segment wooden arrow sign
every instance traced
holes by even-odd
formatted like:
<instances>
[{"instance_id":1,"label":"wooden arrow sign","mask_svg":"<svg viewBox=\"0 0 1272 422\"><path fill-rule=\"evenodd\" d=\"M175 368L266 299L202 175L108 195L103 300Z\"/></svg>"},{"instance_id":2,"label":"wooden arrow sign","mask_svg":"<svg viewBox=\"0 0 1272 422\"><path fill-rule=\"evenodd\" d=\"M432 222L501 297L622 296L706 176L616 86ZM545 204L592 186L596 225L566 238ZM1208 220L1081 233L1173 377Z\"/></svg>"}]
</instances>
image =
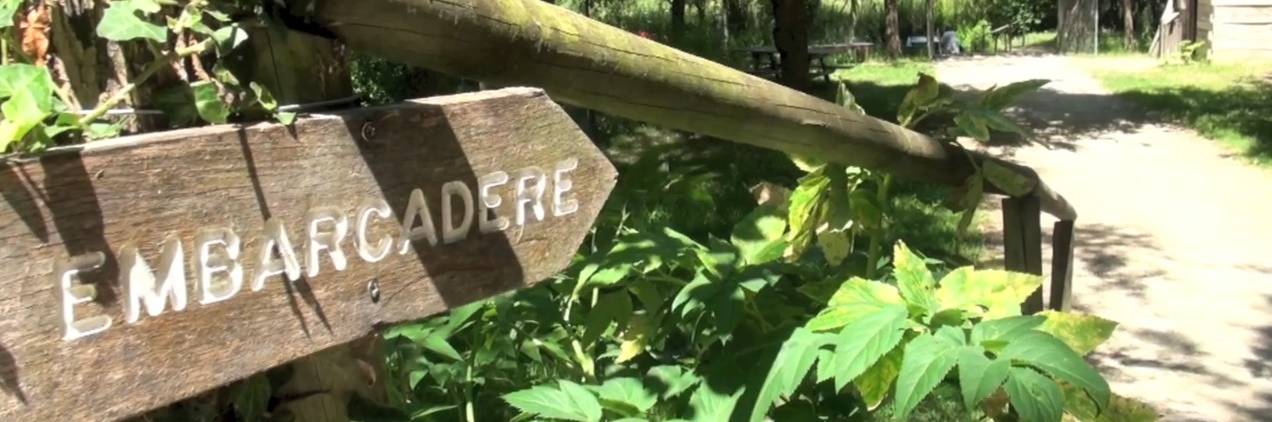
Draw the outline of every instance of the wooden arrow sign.
<instances>
[{"instance_id":1,"label":"wooden arrow sign","mask_svg":"<svg viewBox=\"0 0 1272 422\"><path fill-rule=\"evenodd\" d=\"M221 126L122 138L52 152L31 160L0 163L0 420L110 420L137 414L368 334L382 324L425 317L459 305L543 280L566 267L615 184L616 170L557 105L538 90L516 88L415 101L302 120L294 125Z\"/></svg>"}]
</instances>

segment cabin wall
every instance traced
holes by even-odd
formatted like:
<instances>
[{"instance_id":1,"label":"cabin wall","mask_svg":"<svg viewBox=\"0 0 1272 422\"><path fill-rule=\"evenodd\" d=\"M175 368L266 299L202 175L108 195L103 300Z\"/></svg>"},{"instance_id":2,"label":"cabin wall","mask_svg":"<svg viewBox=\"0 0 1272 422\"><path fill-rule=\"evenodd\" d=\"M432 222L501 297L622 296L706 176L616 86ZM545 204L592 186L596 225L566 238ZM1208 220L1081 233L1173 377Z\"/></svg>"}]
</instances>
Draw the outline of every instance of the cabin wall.
<instances>
[{"instance_id":1,"label":"cabin wall","mask_svg":"<svg viewBox=\"0 0 1272 422\"><path fill-rule=\"evenodd\" d=\"M1253 57L1272 58L1272 0L1198 0L1197 17L1198 39L1209 40L1213 58L1218 60L1245 59Z\"/></svg>"}]
</instances>

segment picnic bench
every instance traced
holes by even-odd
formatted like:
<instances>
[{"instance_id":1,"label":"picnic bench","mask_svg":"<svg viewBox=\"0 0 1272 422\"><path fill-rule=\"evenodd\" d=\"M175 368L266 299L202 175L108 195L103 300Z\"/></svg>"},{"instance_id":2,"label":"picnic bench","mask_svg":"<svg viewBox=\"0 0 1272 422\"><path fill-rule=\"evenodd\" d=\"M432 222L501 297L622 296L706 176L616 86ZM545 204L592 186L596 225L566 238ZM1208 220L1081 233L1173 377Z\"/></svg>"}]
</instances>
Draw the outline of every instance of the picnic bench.
<instances>
[{"instance_id":1,"label":"picnic bench","mask_svg":"<svg viewBox=\"0 0 1272 422\"><path fill-rule=\"evenodd\" d=\"M849 42L845 43L820 44L808 46L808 57L811 69L830 82L830 76L834 69L842 67L828 63L825 59L829 56L844 54L852 54L855 61L863 62L873 47L873 43L865 42ZM780 74L780 55L775 46L758 46L740 50L749 54L751 58L751 68L748 72L752 74L777 78Z\"/></svg>"}]
</instances>

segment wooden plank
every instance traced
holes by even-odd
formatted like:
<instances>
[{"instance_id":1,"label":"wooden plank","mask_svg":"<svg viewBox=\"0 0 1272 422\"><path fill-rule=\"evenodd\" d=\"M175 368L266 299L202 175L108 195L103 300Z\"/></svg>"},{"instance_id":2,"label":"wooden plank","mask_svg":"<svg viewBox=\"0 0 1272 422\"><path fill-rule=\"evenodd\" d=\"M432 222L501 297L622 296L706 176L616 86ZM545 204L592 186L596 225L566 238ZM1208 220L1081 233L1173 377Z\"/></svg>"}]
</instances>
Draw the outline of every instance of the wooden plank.
<instances>
[{"instance_id":1,"label":"wooden plank","mask_svg":"<svg viewBox=\"0 0 1272 422\"><path fill-rule=\"evenodd\" d=\"M1042 273L1040 218L1040 205L1037 197L1033 195L1019 198L1008 197L1002 200L1004 228L1005 265L1007 270L1028 273L1038 275ZM1043 310L1042 290L1038 289L1022 304L1022 311L1029 315Z\"/></svg>"},{"instance_id":2,"label":"wooden plank","mask_svg":"<svg viewBox=\"0 0 1272 422\"><path fill-rule=\"evenodd\" d=\"M111 420L133 415L367 334L383 324L425 317L455 306L544 280L566 266L591 226L615 181L615 170L557 105L538 90L518 88L430 99L302 120L291 128L271 123L245 127L221 126L132 137L63 149L29 160L9 160L0 165L0 267L0 397L0 420ZM148 296L155 284L186 293Z\"/></svg>"},{"instance_id":3,"label":"wooden plank","mask_svg":"<svg viewBox=\"0 0 1272 422\"><path fill-rule=\"evenodd\" d=\"M1230 23L1231 24L1267 24L1272 22L1272 6L1262 6L1258 7L1221 7L1214 10L1211 20L1216 24Z\"/></svg>"},{"instance_id":4,"label":"wooden plank","mask_svg":"<svg viewBox=\"0 0 1272 422\"><path fill-rule=\"evenodd\" d=\"M1071 220L1060 220L1053 225L1053 237L1050 298L1049 296L1048 308L1053 310L1068 311L1072 304L1072 278L1073 268L1075 223Z\"/></svg>"}]
</instances>

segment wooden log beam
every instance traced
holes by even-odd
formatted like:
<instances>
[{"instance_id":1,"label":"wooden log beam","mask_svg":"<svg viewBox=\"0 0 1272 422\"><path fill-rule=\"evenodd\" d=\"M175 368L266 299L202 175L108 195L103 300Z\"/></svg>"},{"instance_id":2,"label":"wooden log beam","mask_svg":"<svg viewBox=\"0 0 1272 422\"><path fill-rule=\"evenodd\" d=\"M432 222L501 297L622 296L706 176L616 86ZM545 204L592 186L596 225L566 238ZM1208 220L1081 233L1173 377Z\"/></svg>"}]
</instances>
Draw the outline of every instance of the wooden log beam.
<instances>
[{"instance_id":1,"label":"wooden log beam","mask_svg":"<svg viewBox=\"0 0 1272 422\"><path fill-rule=\"evenodd\" d=\"M964 151L882 120L859 114L828 102L635 35L540 0L288 0L289 13L306 28L335 35L356 50L498 85L530 85L544 88L556 100L616 115L741 143L883 171L908 178L954 186L960 184L975 170ZM1036 188L1045 210L1063 219L1073 219L1072 209L1058 196L1040 184ZM1038 176L1026 168L1012 166L1036 181ZM973 153L974 160L992 159Z\"/></svg>"}]
</instances>

